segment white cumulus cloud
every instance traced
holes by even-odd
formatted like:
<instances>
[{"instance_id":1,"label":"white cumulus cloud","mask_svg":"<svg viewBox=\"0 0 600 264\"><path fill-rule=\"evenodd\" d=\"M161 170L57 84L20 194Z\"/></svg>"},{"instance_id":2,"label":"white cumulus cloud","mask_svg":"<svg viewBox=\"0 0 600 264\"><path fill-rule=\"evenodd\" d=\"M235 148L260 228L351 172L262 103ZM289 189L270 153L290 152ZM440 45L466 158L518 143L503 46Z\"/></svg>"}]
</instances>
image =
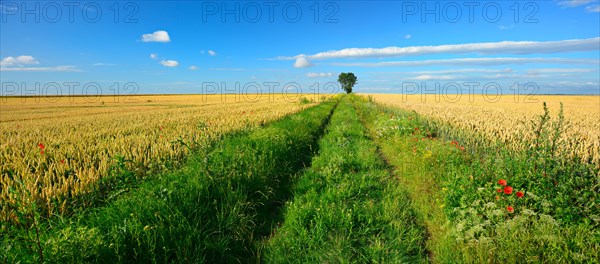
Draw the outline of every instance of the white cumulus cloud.
<instances>
[{"instance_id":1,"label":"white cumulus cloud","mask_svg":"<svg viewBox=\"0 0 600 264\"><path fill-rule=\"evenodd\" d=\"M437 70L423 71L403 72L399 72L399 74L405 74L428 75L444 75L460 73L468 73L466 74L473 73L504 73L511 72L514 70L510 68L500 69L494 69L472 68L468 68L466 69L457 69Z\"/></svg>"},{"instance_id":2,"label":"white cumulus cloud","mask_svg":"<svg viewBox=\"0 0 600 264\"><path fill-rule=\"evenodd\" d=\"M583 68L541 68L537 69L530 69L526 72L530 75L536 75L542 73L551 73L556 74L567 73L584 73L593 72L594 70L595 69Z\"/></svg>"},{"instance_id":3,"label":"white cumulus cloud","mask_svg":"<svg viewBox=\"0 0 600 264\"><path fill-rule=\"evenodd\" d=\"M320 78L327 77L332 77L333 75L334 74L330 72L326 73L320 73L308 72L310 73L306 73L306 76L310 78L317 78L322 77Z\"/></svg>"},{"instance_id":4,"label":"white cumulus cloud","mask_svg":"<svg viewBox=\"0 0 600 264\"><path fill-rule=\"evenodd\" d=\"M584 9L588 12L596 12L596 13L600 12L600 5L592 5L588 6Z\"/></svg>"},{"instance_id":5,"label":"white cumulus cloud","mask_svg":"<svg viewBox=\"0 0 600 264\"><path fill-rule=\"evenodd\" d=\"M411 67L420 66L443 65L469 65L486 66L495 65L518 64L541 63L568 64L583 64L598 65L600 61L596 59L581 59L559 58L512 58L500 57L498 58L465 58L449 59L431 60L409 61L397 61L353 63L331 63L332 66L342 66L346 67L350 66L359 67Z\"/></svg>"},{"instance_id":6,"label":"white cumulus cloud","mask_svg":"<svg viewBox=\"0 0 600 264\"><path fill-rule=\"evenodd\" d=\"M600 50L600 36L595 38L562 40L556 41L509 41L478 43L454 44L431 46L388 47L382 48L349 48L338 50L332 50L309 55L302 54L290 57L281 57L275 58L281 60L291 60L296 59L297 63L299 58L318 60L342 58L375 58L394 57L411 56L435 54L465 54L469 53L490 54L531 54L554 53L562 53L580 51Z\"/></svg>"},{"instance_id":7,"label":"white cumulus cloud","mask_svg":"<svg viewBox=\"0 0 600 264\"><path fill-rule=\"evenodd\" d=\"M158 59L157 54L151 53L150 56L151 59L157 59L157 57Z\"/></svg>"},{"instance_id":8,"label":"white cumulus cloud","mask_svg":"<svg viewBox=\"0 0 600 264\"><path fill-rule=\"evenodd\" d=\"M35 64L39 64L39 63L33 56L23 55L21 56L13 57L11 56L3 58L0 62L0 66L19 66Z\"/></svg>"},{"instance_id":9,"label":"white cumulus cloud","mask_svg":"<svg viewBox=\"0 0 600 264\"><path fill-rule=\"evenodd\" d=\"M159 30L149 34L143 34L142 37L142 41L145 42L170 42L170 38L168 32L167 32L163 30Z\"/></svg>"},{"instance_id":10,"label":"white cumulus cloud","mask_svg":"<svg viewBox=\"0 0 600 264\"><path fill-rule=\"evenodd\" d=\"M514 28L514 24L506 26L504 25L500 25L497 27L501 30L506 30Z\"/></svg>"},{"instance_id":11,"label":"white cumulus cloud","mask_svg":"<svg viewBox=\"0 0 600 264\"><path fill-rule=\"evenodd\" d=\"M562 0L564 1L559 1L558 4L565 7L575 7L588 4L589 3L596 1L594 0Z\"/></svg>"},{"instance_id":12,"label":"white cumulus cloud","mask_svg":"<svg viewBox=\"0 0 600 264\"><path fill-rule=\"evenodd\" d=\"M211 56L214 56L218 54L216 52L212 50L208 50L208 54Z\"/></svg>"},{"instance_id":13,"label":"white cumulus cloud","mask_svg":"<svg viewBox=\"0 0 600 264\"><path fill-rule=\"evenodd\" d=\"M0 13L5 14L14 14L18 9L17 4L15 3L10 3L13 5L8 5L0 4Z\"/></svg>"},{"instance_id":14,"label":"white cumulus cloud","mask_svg":"<svg viewBox=\"0 0 600 264\"><path fill-rule=\"evenodd\" d=\"M410 80L424 80L422 81L429 80L452 80L458 78L458 76L448 75L421 75L413 77L409 78L406 79Z\"/></svg>"},{"instance_id":15,"label":"white cumulus cloud","mask_svg":"<svg viewBox=\"0 0 600 264\"><path fill-rule=\"evenodd\" d=\"M295 62L294 65L295 68L303 68L313 66L313 64L308 61L305 57L298 57Z\"/></svg>"},{"instance_id":16,"label":"white cumulus cloud","mask_svg":"<svg viewBox=\"0 0 600 264\"><path fill-rule=\"evenodd\" d=\"M161 63L160 64L166 67L177 67L179 64L179 62L175 60L163 60L159 62Z\"/></svg>"},{"instance_id":17,"label":"white cumulus cloud","mask_svg":"<svg viewBox=\"0 0 600 264\"><path fill-rule=\"evenodd\" d=\"M78 67L72 66L56 66L54 67L10 67L8 68L4 67L0 67L0 71L13 71L32 72L80 72L82 71L76 68Z\"/></svg>"},{"instance_id":18,"label":"white cumulus cloud","mask_svg":"<svg viewBox=\"0 0 600 264\"><path fill-rule=\"evenodd\" d=\"M4 71L39 72L81 72L81 70L74 66L64 66L42 67L33 67L30 65L36 65L41 64L33 56L24 55L20 56L14 57L11 56L3 58L0 62L0 71Z\"/></svg>"}]
</instances>

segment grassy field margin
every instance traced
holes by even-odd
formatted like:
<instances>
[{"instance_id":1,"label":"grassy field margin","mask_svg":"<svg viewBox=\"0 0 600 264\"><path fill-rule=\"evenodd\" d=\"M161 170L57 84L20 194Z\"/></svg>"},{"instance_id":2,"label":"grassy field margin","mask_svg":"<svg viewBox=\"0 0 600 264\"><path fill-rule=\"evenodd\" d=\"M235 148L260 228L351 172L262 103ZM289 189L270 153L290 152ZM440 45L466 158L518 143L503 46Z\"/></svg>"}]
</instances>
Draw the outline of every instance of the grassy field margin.
<instances>
[{"instance_id":1,"label":"grassy field margin","mask_svg":"<svg viewBox=\"0 0 600 264\"><path fill-rule=\"evenodd\" d=\"M552 143L550 136L553 131L543 132L538 140L539 148L521 152L508 151L500 146L470 146L449 138L438 138L439 132L430 120L412 112L368 102L360 112L382 153L395 168L400 184L406 187L422 221L426 224L429 234L427 248L432 254L432 261L439 263L505 263L528 262L557 263L596 263L600 256L600 236L598 221L598 179L592 165L557 161L560 157L553 156L544 147ZM539 131L547 131L542 126Z\"/></svg>"}]
</instances>

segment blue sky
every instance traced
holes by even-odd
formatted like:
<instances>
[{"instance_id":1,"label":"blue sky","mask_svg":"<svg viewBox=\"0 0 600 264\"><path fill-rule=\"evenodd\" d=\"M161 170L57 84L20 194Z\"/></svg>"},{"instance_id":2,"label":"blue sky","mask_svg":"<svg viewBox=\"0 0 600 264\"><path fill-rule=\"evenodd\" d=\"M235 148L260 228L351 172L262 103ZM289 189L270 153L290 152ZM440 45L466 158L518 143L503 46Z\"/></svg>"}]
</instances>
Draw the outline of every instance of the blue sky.
<instances>
[{"instance_id":1,"label":"blue sky","mask_svg":"<svg viewBox=\"0 0 600 264\"><path fill-rule=\"evenodd\" d=\"M21 94L114 94L119 86L119 94L185 93L224 92L268 90L301 89L303 93L332 91L339 72L354 72L359 78L355 92L395 93L421 91L452 93L472 87L476 94L482 92L484 87L498 87L504 94L518 92L593 94L600 94L600 4L599 0L541 1L437 2L433 1L301 1L293 2L197 1L160 1L128 2L106 1L75 2L11 1L0 0L0 47L2 95Z\"/></svg>"}]
</instances>

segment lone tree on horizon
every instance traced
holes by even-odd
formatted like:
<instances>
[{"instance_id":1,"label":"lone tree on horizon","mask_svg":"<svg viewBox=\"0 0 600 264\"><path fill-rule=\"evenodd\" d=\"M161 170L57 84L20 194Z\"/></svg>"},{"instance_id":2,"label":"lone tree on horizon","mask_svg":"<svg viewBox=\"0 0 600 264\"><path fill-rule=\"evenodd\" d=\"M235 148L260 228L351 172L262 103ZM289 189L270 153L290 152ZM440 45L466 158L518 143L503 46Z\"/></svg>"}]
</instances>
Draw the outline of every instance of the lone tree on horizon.
<instances>
[{"instance_id":1,"label":"lone tree on horizon","mask_svg":"<svg viewBox=\"0 0 600 264\"><path fill-rule=\"evenodd\" d=\"M357 83L357 78L353 73L349 72L347 73L340 73L338 77L338 81L341 85L344 91L348 92L346 93L351 93L352 91L353 86Z\"/></svg>"}]
</instances>

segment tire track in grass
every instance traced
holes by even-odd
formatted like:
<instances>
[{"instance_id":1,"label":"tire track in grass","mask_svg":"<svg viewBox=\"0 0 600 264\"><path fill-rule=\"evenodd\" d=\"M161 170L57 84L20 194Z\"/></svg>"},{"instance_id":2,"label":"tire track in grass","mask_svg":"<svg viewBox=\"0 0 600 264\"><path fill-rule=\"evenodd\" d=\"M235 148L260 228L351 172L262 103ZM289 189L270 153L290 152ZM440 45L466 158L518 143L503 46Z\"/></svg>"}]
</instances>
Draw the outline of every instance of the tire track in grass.
<instances>
[{"instance_id":1,"label":"tire track in grass","mask_svg":"<svg viewBox=\"0 0 600 264\"><path fill-rule=\"evenodd\" d=\"M55 223L41 234L45 260L51 263L168 263L243 263L256 261L256 244L272 225L272 219L277 219L277 206L289 197L290 182L310 161L319 140L337 104L336 99L302 111L247 134L231 137L219 142L206 157L191 160L182 168L142 183L138 188L106 206L78 216L71 220ZM8 252L9 258L31 262L38 261L28 245L16 243Z\"/></svg>"},{"instance_id":2,"label":"tire track in grass","mask_svg":"<svg viewBox=\"0 0 600 264\"><path fill-rule=\"evenodd\" d=\"M415 156L416 152L413 148L413 153L405 151L415 142L401 141L395 141L391 142L384 136L385 132L377 131L377 123L389 115L389 119L397 118L396 114L386 112L377 105L360 98L361 103L357 104L359 114L361 121L368 131L370 136L377 147L379 155L386 161L398 183L409 196L412 202L412 206L415 210L419 222L423 224L425 232L425 251L428 257L429 262L436 263L436 252L452 252L453 249L447 244L443 245L439 243L440 237L446 235L445 225L447 220L437 202L441 197L435 192L438 188L431 173L421 170L417 164L421 164L421 158Z\"/></svg>"},{"instance_id":3,"label":"tire track in grass","mask_svg":"<svg viewBox=\"0 0 600 264\"><path fill-rule=\"evenodd\" d=\"M342 98L340 104L333 115L326 135L319 141L320 153L313 160L312 165L298 181L294 189L294 200L286 204L284 223L265 244L261 258L261 262L272 263L394 263L422 263L428 261L424 248L424 228L416 222L411 203L406 194L394 181L386 165L377 152L377 148L367 135L365 128L360 122L352 102L358 98L350 94Z\"/></svg>"},{"instance_id":4,"label":"tire track in grass","mask_svg":"<svg viewBox=\"0 0 600 264\"><path fill-rule=\"evenodd\" d=\"M369 108L370 106L360 98L354 101L354 106L360 121L367 131L367 135L371 141L373 141L376 146L378 156L383 160L387 168L394 177L396 181L403 182L400 174L405 173L406 166L398 168L398 161L389 158L390 150L382 148L382 144L377 139L372 125L373 119L369 120L369 115L376 113L382 113L379 109ZM431 250L431 246L428 244L432 235L431 230L432 225L420 217L417 222L423 226L424 231L425 249L425 253L429 262L435 262L435 258L434 254ZM431 191L426 184L426 192L421 193L420 197L415 197L408 189L404 187L404 184L400 184L399 186L404 192L408 194L411 201L412 201L411 206L415 211L416 215L419 215L418 204L414 204L414 198L419 199L431 195L428 191ZM427 196L422 194L427 193Z\"/></svg>"}]
</instances>

